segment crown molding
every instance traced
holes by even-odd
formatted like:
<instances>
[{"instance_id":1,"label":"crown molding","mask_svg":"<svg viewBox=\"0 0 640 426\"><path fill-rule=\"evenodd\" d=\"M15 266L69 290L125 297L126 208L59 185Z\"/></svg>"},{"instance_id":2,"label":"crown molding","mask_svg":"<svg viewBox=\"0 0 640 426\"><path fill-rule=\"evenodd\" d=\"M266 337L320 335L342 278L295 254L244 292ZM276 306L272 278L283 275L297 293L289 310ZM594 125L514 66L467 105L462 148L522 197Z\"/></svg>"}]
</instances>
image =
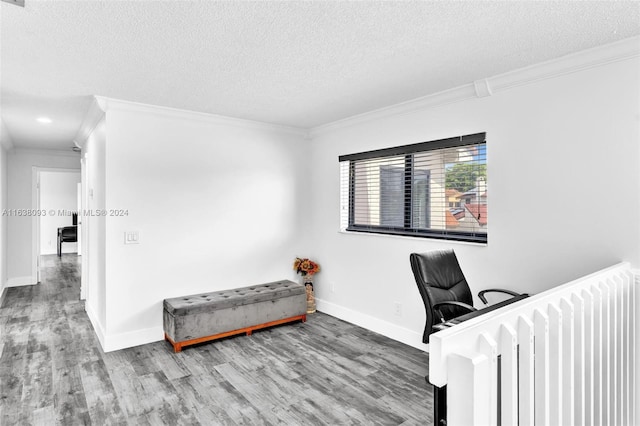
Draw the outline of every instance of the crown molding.
<instances>
[{"instance_id":1,"label":"crown molding","mask_svg":"<svg viewBox=\"0 0 640 426\"><path fill-rule=\"evenodd\" d=\"M292 134L299 136L306 137L308 133L307 129L268 123L200 112L185 110L174 108L140 103L97 96L95 98L103 111L122 111L143 113L188 120L192 120L214 124L269 131Z\"/></svg>"},{"instance_id":2,"label":"crown molding","mask_svg":"<svg viewBox=\"0 0 640 426\"><path fill-rule=\"evenodd\" d=\"M312 128L309 131L309 137L313 138L328 133L363 123L395 116L399 116L460 101L491 96L497 92L515 87L532 83L620 61L636 58L640 56L640 35L608 44L566 55L561 57L469 83L458 87L375 110Z\"/></svg>"},{"instance_id":3,"label":"crown molding","mask_svg":"<svg viewBox=\"0 0 640 426\"><path fill-rule=\"evenodd\" d=\"M476 91L473 84L468 84L426 96L360 114L310 129L309 133L311 138L347 127L375 120L408 114L421 110L433 108L460 101L476 97Z\"/></svg>"},{"instance_id":4,"label":"crown molding","mask_svg":"<svg viewBox=\"0 0 640 426\"><path fill-rule=\"evenodd\" d=\"M625 60L632 59L640 56L640 35L601 46L566 55L555 59L494 76L488 79L493 92L504 90L514 87L564 75Z\"/></svg>"},{"instance_id":5,"label":"crown molding","mask_svg":"<svg viewBox=\"0 0 640 426\"><path fill-rule=\"evenodd\" d=\"M90 135L104 118L106 113L106 104L101 96L94 96L86 114L73 142L79 148L83 149Z\"/></svg>"},{"instance_id":6,"label":"crown molding","mask_svg":"<svg viewBox=\"0 0 640 426\"><path fill-rule=\"evenodd\" d=\"M66 157L73 157L80 158L80 153L69 150L69 151L51 149L27 148L13 148L10 152L14 154L35 155L51 156Z\"/></svg>"}]
</instances>

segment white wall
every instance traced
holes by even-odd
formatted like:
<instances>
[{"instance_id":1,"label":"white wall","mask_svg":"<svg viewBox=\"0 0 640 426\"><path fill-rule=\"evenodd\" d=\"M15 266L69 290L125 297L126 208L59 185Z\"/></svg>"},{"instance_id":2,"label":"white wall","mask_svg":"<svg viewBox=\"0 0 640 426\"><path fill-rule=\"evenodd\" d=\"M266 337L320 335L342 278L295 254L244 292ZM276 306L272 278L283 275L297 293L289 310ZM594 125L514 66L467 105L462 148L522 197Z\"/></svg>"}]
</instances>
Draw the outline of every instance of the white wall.
<instances>
[{"instance_id":1,"label":"white wall","mask_svg":"<svg viewBox=\"0 0 640 426\"><path fill-rule=\"evenodd\" d=\"M640 64L638 57L499 91L490 97L472 99L347 125L316 133L311 147L312 233L308 240L309 254L323 266L316 285L318 308L420 348L425 313L409 264L409 253L444 248L454 248L474 294L483 288L500 287L525 292L538 292L623 260L638 265L640 260L640 212L639 75ZM339 155L468 134L487 132L489 199L489 232L487 246L423 239L339 233ZM401 316L394 315L396 301L401 304Z\"/></svg>"},{"instance_id":2,"label":"white wall","mask_svg":"<svg viewBox=\"0 0 640 426\"><path fill-rule=\"evenodd\" d=\"M8 154L8 173L7 177L8 185L8 209L32 209L35 202L32 182L35 167L49 168L80 169L79 155L74 152L15 149ZM9 285L15 285L36 284L36 279L32 268L34 237L34 222L30 216L8 216L8 246L7 250L8 278Z\"/></svg>"},{"instance_id":3,"label":"white wall","mask_svg":"<svg viewBox=\"0 0 640 426\"><path fill-rule=\"evenodd\" d=\"M1 213L7 208L7 152L4 146L0 145L0 302L7 282L7 216Z\"/></svg>"},{"instance_id":4,"label":"white wall","mask_svg":"<svg viewBox=\"0 0 640 426\"><path fill-rule=\"evenodd\" d=\"M105 174L106 126L103 119L91 133L83 147L82 153L84 161L84 175L86 179L83 183L83 211L80 217L82 229L81 237L85 239L82 245L82 286L84 287L86 300L85 308L103 347L106 331L106 270L105 243L106 216L92 214L105 209L105 192L106 185Z\"/></svg>"},{"instance_id":5,"label":"white wall","mask_svg":"<svg viewBox=\"0 0 640 426\"><path fill-rule=\"evenodd\" d=\"M125 210L126 216L107 216L105 232L106 296L105 335L103 345L106 351L163 339L162 302L164 298L249 285L286 278L295 279L292 264L305 242L301 225L301 205L308 196L305 187L305 142L302 132L283 131L274 126L260 126L238 121L212 120L199 115L148 107L139 110L121 105L106 111L105 176L105 206L107 210ZM124 245L124 231L139 231L140 244Z\"/></svg>"},{"instance_id":6,"label":"white wall","mask_svg":"<svg viewBox=\"0 0 640 426\"><path fill-rule=\"evenodd\" d=\"M40 255L57 254L57 231L59 227L69 226L73 225L71 213L77 211L77 186L80 181L80 173L63 171L58 172L48 171L42 171L40 174L40 210L48 212L47 214L40 217ZM62 244L62 253L77 253L77 243L68 242ZM49 214L54 211L56 214Z\"/></svg>"},{"instance_id":7,"label":"white wall","mask_svg":"<svg viewBox=\"0 0 640 426\"><path fill-rule=\"evenodd\" d=\"M7 173L8 165L7 161L8 151L13 148L12 139L1 117L0 120L0 212L8 208L8 198ZM8 279L7 270L7 215L0 215L0 303L2 300Z\"/></svg>"}]
</instances>

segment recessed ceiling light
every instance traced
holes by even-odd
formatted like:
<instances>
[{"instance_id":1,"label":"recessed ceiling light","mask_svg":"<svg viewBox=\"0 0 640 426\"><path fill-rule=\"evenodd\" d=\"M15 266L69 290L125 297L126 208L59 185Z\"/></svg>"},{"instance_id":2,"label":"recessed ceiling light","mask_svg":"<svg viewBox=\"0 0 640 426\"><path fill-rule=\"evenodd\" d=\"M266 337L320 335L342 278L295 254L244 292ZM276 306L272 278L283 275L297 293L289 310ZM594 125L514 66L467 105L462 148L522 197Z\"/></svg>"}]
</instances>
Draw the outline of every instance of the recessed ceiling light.
<instances>
[{"instance_id":1,"label":"recessed ceiling light","mask_svg":"<svg viewBox=\"0 0 640 426\"><path fill-rule=\"evenodd\" d=\"M38 122L44 124L48 124L52 123L52 120L50 118L46 117L41 117L37 118L37 120Z\"/></svg>"}]
</instances>

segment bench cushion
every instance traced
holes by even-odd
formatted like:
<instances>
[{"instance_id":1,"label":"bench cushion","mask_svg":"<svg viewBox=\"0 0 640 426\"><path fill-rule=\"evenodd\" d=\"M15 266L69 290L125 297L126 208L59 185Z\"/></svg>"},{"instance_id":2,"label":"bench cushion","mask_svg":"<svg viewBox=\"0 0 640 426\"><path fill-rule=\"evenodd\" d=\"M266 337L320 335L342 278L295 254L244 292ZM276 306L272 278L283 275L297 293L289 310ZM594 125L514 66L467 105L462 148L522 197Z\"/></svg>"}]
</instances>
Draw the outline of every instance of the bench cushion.
<instances>
[{"instance_id":1,"label":"bench cushion","mask_svg":"<svg viewBox=\"0 0 640 426\"><path fill-rule=\"evenodd\" d=\"M267 301L307 293L303 285L287 280L282 280L263 284L234 289L204 293L167 299L164 300L164 310L174 316L181 316L235 307Z\"/></svg>"}]
</instances>

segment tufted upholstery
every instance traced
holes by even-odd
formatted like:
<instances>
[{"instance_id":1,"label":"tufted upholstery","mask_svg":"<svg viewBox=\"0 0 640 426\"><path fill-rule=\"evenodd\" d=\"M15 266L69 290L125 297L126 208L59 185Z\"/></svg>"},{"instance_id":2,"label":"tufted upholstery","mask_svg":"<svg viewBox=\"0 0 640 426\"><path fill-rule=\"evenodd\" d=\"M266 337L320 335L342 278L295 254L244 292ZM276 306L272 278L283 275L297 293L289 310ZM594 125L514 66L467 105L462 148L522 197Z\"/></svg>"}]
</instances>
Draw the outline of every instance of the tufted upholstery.
<instances>
[{"instance_id":1,"label":"tufted upholstery","mask_svg":"<svg viewBox=\"0 0 640 426\"><path fill-rule=\"evenodd\" d=\"M438 250L420 254L414 252L409 256L413 273L425 306L427 318L423 335L423 343L429 343L429 336L433 331L433 325L438 322L438 318L434 315L433 305L446 301L457 301L472 305L472 294L453 250ZM456 317L468 312L462 308L451 306L445 306L440 309L446 320Z\"/></svg>"},{"instance_id":2,"label":"tufted upholstery","mask_svg":"<svg viewBox=\"0 0 640 426\"><path fill-rule=\"evenodd\" d=\"M283 280L258 285L173 298L164 300L163 321L165 334L174 342L186 342L236 330L245 330L249 333L259 325L290 318L299 319L306 315L306 291L303 285L287 280Z\"/></svg>"},{"instance_id":3,"label":"tufted upholstery","mask_svg":"<svg viewBox=\"0 0 640 426\"><path fill-rule=\"evenodd\" d=\"M169 314L177 316L211 311L213 309L223 309L235 307L267 301L299 294L305 294L305 288L300 284L287 280L283 280L269 283L234 289L199 294L167 299L164 300L164 308Z\"/></svg>"}]
</instances>

